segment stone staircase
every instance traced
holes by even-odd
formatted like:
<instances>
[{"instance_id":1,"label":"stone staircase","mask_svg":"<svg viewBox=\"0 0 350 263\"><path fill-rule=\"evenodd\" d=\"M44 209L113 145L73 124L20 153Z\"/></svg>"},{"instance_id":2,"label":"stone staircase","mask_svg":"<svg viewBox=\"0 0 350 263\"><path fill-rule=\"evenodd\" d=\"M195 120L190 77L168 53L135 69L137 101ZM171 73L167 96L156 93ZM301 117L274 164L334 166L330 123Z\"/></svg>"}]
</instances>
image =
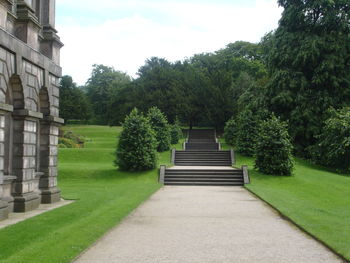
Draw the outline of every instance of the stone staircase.
<instances>
[{"instance_id":1,"label":"stone staircase","mask_svg":"<svg viewBox=\"0 0 350 263\"><path fill-rule=\"evenodd\" d=\"M232 159L231 155L232 155L231 151L207 150L185 150L181 151L175 150L174 156L174 160L173 164L180 166L232 166Z\"/></svg>"},{"instance_id":2,"label":"stone staircase","mask_svg":"<svg viewBox=\"0 0 350 263\"><path fill-rule=\"evenodd\" d=\"M241 186L249 182L248 170L246 166L243 166L242 169L238 169L231 167L235 163L233 150L220 150L221 148L220 144L216 138L215 130L190 130L188 133L188 137L183 146L183 150L177 150L173 149L171 156L172 162L175 166L168 168L161 165L159 181L167 185L194 185L217 186Z\"/></svg>"},{"instance_id":3,"label":"stone staircase","mask_svg":"<svg viewBox=\"0 0 350 263\"><path fill-rule=\"evenodd\" d=\"M244 185L243 170L235 169L221 169L223 170L215 169L206 169L204 170L187 168L183 169L170 169L165 169L164 185L196 185L219 186L240 186Z\"/></svg>"}]
</instances>

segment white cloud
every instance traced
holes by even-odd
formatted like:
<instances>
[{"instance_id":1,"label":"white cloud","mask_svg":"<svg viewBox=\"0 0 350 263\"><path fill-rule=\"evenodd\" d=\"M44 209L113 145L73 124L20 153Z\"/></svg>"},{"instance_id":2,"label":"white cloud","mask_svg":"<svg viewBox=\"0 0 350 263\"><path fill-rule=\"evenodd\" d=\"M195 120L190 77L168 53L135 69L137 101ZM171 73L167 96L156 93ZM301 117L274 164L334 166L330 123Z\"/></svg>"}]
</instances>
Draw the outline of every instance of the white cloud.
<instances>
[{"instance_id":1,"label":"white cloud","mask_svg":"<svg viewBox=\"0 0 350 263\"><path fill-rule=\"evenodd\" d=\"M219 4L215 1L202 3L165 1L160 2L154 1L130 1L100 0L102 7L106 10L121 10L118 18L110 18L91 25L83 25L75 18L60 16L65 19L57 22L58 29L65 46L62 50L61 61L64 74L72 75L74 80L80 84L84 84L91 72L91 65L95 63L109 65L126 72L133 76L146 59L153 56L164 57L171 61L180 60L198 53L215 51L234 41L241 40L253 42L258 42L265 33L276 28L281 12L275 1L267 0L256 0L255 5L242 7L232 4ZM80 0L60 0L60 4L70 4L70 8L79 7ZM86 10L96 5L95 1L83 0ZM128 15L123 15L122 11L129 10ZM166 20L158 19L160 13Z\"/></svg>"}]
</instances>

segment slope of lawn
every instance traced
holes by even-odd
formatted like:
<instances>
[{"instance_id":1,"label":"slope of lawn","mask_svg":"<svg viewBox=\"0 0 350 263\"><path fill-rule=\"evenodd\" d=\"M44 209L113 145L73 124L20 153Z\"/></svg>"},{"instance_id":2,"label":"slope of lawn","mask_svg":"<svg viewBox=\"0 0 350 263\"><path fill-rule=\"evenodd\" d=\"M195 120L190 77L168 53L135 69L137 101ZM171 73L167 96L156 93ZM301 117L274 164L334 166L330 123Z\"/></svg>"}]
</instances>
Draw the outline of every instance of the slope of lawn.
<instances>
[{"instance_id":1,"label":"slope of lawn","mask_svg":"<svg viewBox=\"0 0 350 263\"><path fill-rule=\"evenodd\" d=\"M237 163L236 166L239 167L244 164L249 165L249 173L251 180L251 184L246 186L249 190L273 206L285 216L289 218L303 229L308 232L348 260L350 260L350 176L343 174L337 174L319 166L313 165L296 157L294 175L290 177L281 177L262 174L253 169L254 165L254 159L236 154ZM224 143L224 148L229 148Z\"/></svg>"},{"instance_id":2,"label":"slope of lawn","mask_svg":"<svg viewBox=\"0 0 350 263\"><path fill-rule=\"evenodd\" d=\"M160 186L157 181L158 169L146 172L132 173L118 171L113 165L114 155L117 137L122 128L100 126L72 126L67 128L90 139L85 148L81 149L59 149L59 186L62 191L62 196L67 199L76 199L74 203L43 214L4 229L0 230L0 262L33 262L37 263L46 262L69 262L127 215L157 190ZM169 164L170 152L160 154L159 163Z\"/></svg>"}]
</instances>

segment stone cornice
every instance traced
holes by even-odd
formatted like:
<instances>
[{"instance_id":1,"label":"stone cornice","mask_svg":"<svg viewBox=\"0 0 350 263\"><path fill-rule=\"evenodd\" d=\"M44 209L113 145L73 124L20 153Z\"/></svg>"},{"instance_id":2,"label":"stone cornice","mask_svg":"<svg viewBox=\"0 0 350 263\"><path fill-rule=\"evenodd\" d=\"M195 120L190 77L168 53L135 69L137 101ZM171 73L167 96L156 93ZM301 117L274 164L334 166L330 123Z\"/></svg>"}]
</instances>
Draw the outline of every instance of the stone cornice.
<instances>
[{"instance_id":1,"label":"stone cornice","mask_svg":"<svg viewBox=\"0 0 350 263\"><path fill-rule=\"evenodd\" d=\"M26 117L30 117L38 119L43 119L43 114L40 112L35 112L25 109L19 109L21 110L16 110L12 113L14 113L14 116Z\"/></svg>"},{"instance_id":2,"label":"stone cornice","mask_svg":"<svg viewBox=\"0 0 350 263\"><path fill-rule=\"evenodd\" d=\"M42 28L41 24L39 22L34 10L24 2L19 2L21 3L17 3L17 20L20 21L27 22L31 22L40 29Z\"/></svg>"},{"instance_id":3,"label":"stone cornice","mask_svg":"<svg viewBox=\"0 0 350 263\"><path fill-rule=\"evenodd\" d=\"M0 103L0 111L13 112L13 108L14 109L12 105L7 104L3 103Z\"/></svg>"},{"instance_id":4,"label":"stone cornice","mask_svg":"<svg viewBox=\"0 0 350 263\"><path fill-rule=\"evenodd\" d=\"M52 116L45 116L44 119L44 121L51 122L51 123L64 124L64 119L58 117Z\"/></svg>"},{"instance_id":5,"label":"stone cornice","mask_svg":"<svg viewBox=\"0 0 350 263\"><path fill-rule=\"evenodd\" d=\"M42 68L46 68L52 74L58 77L62 76L62 70L60 66L56 64L50 59L28 45L0 27L0 46L5 48L14 53L20 55L25 59L33 63Z\"/></svg>"}]
</instances>

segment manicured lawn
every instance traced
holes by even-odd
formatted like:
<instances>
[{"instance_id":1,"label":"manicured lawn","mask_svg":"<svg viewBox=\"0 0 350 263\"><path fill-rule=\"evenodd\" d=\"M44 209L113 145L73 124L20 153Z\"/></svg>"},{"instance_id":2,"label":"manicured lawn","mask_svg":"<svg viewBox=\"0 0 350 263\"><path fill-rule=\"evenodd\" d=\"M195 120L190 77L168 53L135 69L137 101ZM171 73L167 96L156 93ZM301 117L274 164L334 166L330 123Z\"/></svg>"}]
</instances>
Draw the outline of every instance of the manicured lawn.
<instances>
[{"instance_id":1,"label":"manicured lawn","mask_svg":"<svg viewBox=\"0 0 350 263\"><path fill-rule=\"evenodd\" d=\"M68 128L76 133L87 136L91 141L86 144L86 148L80 149L60 149L59 164L59 186L62 191L62 196L67 199L76 199L77 201L69 205L43 214L4 229L0 231L0 262L33 262L37 263L46 262L69 262L127 215L157 190L161 187L157 182L158 168L152 171L137 173L120 172L113 166L114 152L116 144L117 136L121 129L116 127L94 126L72 126ZM159 163L169 164L170 158L170 152L161 153Z\"/></svg>"},{"instance_id":2,"label":"manicured lawn","mask_svg":"<svg viewBox=\"0 0 350 263\"><path fill-rule=\"evenodd\" d=\"M249 172L252 184L245 186L251 191L261 198L266 201L305 230L326 244L339 254L343 255L346 259L350 260L350 176L348 175L334 173L324 168L311 164L306 161L297 158L293 177L279 177L261 174L253 169L254 165L254 159L237 155L237 166L239 167L244 164L249 165ZM228 148L225 144L223 148Z\"/></svg>"}]
</instances>

